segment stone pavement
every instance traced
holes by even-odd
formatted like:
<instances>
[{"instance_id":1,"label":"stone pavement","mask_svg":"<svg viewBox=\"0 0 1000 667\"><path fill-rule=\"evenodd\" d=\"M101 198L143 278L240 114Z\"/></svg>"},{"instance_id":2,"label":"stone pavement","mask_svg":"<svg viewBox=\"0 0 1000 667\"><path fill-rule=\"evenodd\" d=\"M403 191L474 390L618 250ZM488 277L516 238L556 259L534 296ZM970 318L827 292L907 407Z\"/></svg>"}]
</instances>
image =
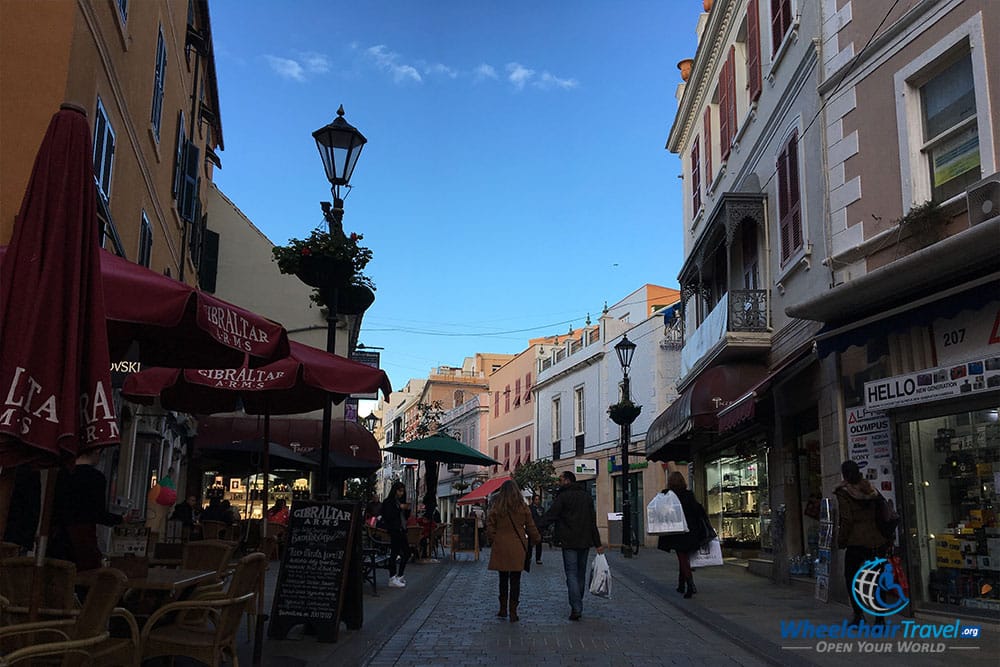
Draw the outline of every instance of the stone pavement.
<instances>
[{"instance_id":1,"label":"stone pavement","mask_svg":"<svg viewBox=\"0 0 1000 667\"><path fill-rule=\"evenodd\" d=\"M545 549L544 564L523 575L519 624L495 618L497 575L487 570L488 550L477 563L467 554L459 554L460 561L407 565L407 589L386 589L386 571L380 570L377 598L366 585L364 626L356 632L342 629L338 643L320 643L308 636L265 642L264 666L295 667L310 665L370 665L374 667L430 665L518 665L522 664L679 665L843 665L861 658L868 665L909 665L997 665L1000 638L995 625L983 624L986 635L976 642L948 642L942 655L841 655L814 651L817 640L781 640L780 620L810 620L815 623L836 623L850 614L845 604L816 602L808 589L776 585L733 564L695 572L699 593L688 601L675 592L677 569L675 556L645 548L636 559L625 560L616 552L608 552L614 579L609 601L586 594L582 622L570 622L560 551ZM250 665L250 642L241 644L240 661ZM269 573L272 589L277 570L276 563Z\"/></svg>"}]
</instances>

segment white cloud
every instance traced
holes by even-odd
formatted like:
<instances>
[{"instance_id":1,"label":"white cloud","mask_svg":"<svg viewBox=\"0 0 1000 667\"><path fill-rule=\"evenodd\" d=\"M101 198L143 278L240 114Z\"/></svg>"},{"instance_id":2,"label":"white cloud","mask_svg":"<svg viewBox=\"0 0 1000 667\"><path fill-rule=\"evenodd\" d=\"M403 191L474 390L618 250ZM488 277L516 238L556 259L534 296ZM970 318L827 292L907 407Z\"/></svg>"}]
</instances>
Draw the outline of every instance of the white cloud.
<instances>
[{"instance_id":1,"label":"white cloud","mask_svg":"<svg viewBox=\"0 0 1000 667\"><path fill-rule=\"evenodd\" d=\"M574 79L564 79L557 77L545 70L538 80L532 83L536 87L542 89L558 88L566 90L578 87L578 82Z\"/></svg>"},{"instance_id":2,"label":"white cloud","mask_svg":"<svg viewBox=\"0 0 1000 667\"><path fill-rule=\"evenodd\" d=\"M458 72L452 68L440 63L435 63L435 64L427 66L424 69L425 74L431 75L444 76L453 79L457 78Z\"/></svg>"},{"instance_id":3,"label":"white cloud","mask_svg":"<svg viewBox=\"0 0 1000 667\"><path fill-rule=\"evenodd\" d=\"M488 79L498 79L498 75L496 69L491 65L483 63L474 69L474 81L479 82Z\"/></svg>"},{"instance_id":4,"label":"white cloud","mask_svg":"<svg viewBox=\"0 0 1000 667\"><path fill-rule=\"evenodd\" d=\"M400 62L400 55L387 49L386 45L377 45L371 47L366 50L366 54L373 60L377 67L390 74L395 82L399 83L408 80L420 83L424 80L416 68L410 65Z\"/></svg>"},{"instance_id":5,"label":"white cloud","mask_svg":"<svg viewBox=\"0 0 1000 667\"><path fill-rule=\"evenodd\" d=\"M320 74L327 73L330 69L330 62L326 55L313 52L304 52L301 57L305 69L312 73Z\"/></svg>"},{"instance_id":6,"label":"white cloud","mask_svg":"<svg viewBox=\"0 0 1000 667\"><path fill-rule=\"evenodd\" d=\"M535 75L535 71L515 62L507 64L506 68L508 81L519 90L523 89L532 79Z\"/></svg>"},{"instance_id":7,"label":"white cloud","mask_svg":"<svg viewBox=\"0 0 1000 667\"><path fill-rule=\"evenodd\" d=\"M301 82L305 81L305 76L303 68L297 61L290 59L278 57L270 55L263 56L273 71L283 78Z\"/></svg>"}]
</instances>

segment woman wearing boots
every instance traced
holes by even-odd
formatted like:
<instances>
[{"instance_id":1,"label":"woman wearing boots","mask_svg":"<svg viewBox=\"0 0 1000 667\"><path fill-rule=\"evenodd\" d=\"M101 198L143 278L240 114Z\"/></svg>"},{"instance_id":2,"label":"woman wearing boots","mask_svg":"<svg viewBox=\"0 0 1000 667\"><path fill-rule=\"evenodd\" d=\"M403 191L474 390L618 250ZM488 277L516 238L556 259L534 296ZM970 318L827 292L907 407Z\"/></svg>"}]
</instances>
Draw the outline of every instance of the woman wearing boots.
<instances>
[{"instance_id":1,"label":"woman wearing boots","mask_svg":"<svg viewBox=\"0 0 1000 667\"><path fill-rule=\"evenodd\" d=\"M491 506L487 519L487 532L492 546L488 569L499 571L499 609L497 616L503 618L509 616L510 623L520 620L517 612L520 595L521 574L532 545L541 542L541 537L518 487L513 480L508 480L500 488Z\"/></svg>"},{"instance_id":2,"label":"woman wearing boots","mask_svg":"<svg viewBox=\"0 0 1000 667\"><path fill-rule=\"evenodd\" d=\"M679 568L678 586L677 591L684 594L684 598L691 598L696 591L690 564L690 552L698 550L708 538L708 529L710 525L705 510L688 489L685 478L680 472L674 471L669 474L667 481L667 488L664 492L671 491L677 495L680 500L688 529L687 533L663 535L659 537L658 546L660 550L676 552Z\"/></svg>"}]
</instances>

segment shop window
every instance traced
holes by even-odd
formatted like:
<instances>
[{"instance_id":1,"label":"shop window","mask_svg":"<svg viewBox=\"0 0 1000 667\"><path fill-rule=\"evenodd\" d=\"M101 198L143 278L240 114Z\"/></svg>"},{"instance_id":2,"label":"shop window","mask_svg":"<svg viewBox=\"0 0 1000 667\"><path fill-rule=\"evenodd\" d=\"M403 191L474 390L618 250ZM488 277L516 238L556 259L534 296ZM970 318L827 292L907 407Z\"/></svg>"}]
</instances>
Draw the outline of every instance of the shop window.
<instances>
[{"instance_id":1,"label":"shop window","mask_svg":"<svg viewBox=\"0 0 1000 667\"><path fill-rule=\"evenodd\" d=\"M997 407L899 423L897 431L903 484L901 491L902 534L907 543L910 596L919 603L962 608L964 613L986 612L996 614L1000 609L1000 533L995 510L1000 499L996 469L1000 469L1000 424Z\"/></svg>"},{"instance_id":2,"label":"shop window","mask_svg":"<svg viewBox=\"0 0 1000 667\"><path fill-rule=\"evenodd\" d=\"M727 450L706 464L707 505L706 510L713 525L718 533L724 548L749 552L762 549L762 535L769 530L770 519L766 471L768 449L764 448L755 454L739 454L734 450Z\"/></svg>"}]
</instances>

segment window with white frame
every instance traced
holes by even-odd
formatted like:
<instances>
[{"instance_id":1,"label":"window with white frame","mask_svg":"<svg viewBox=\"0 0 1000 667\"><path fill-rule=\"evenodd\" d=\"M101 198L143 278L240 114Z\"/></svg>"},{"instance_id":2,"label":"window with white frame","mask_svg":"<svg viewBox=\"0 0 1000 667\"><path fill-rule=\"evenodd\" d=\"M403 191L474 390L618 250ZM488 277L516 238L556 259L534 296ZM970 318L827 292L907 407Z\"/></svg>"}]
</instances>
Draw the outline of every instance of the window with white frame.
<instances>
[{"instance_id":1,"label":"window with white frame","mask_svg":"<svg viewBox=\"0 0 1000 667\"><path fill-rule=\"evenodd\" d=\"M561 403L560 398L556 397L552 399L551 419L552 423L551 425L552 439L553 442L561 440Z\"/></svg>"},{"instance_id":2,"label":"window with white frame","mask_svg":"<svg viewBox=\"0 0 1000 667\"><path fill-rule=\"evenodd\" d=\"M940 202L964 191L968 185L981 178L980 147L976 108L976 98L971 55L966 50L920 87L920 99L923 143L920 150L926 157L933 200Z\"/></svg>"},{"instance_id":3,"label":"window with white frame","mask_svg":"<svg viewBox=\"0 0 1000 667\"><path fill-rule=\"evenodd\" d=\"M793 15L792 8L792 0L771 0L771 22L772 54L777 52L792 24Z\"/></svg>"},{"instance_id":4,"label":"window with white frame","mask_svg":"<svg viewBox=\"0 0 1000 667\"><path fill-rule=\"evenodd\" d=\"M164 87L167 59L166 49L162 27L158 31L154 76L151 115L151 124L156 141L159 142L162 114Z\"/></svg>"},{"instance_id":5,"label":"window with white frame","mask_svg":"<svg viewBox=\"0 0 1000 667\"><path fill-rule=\"evenodd\" d=\"M150 267L153 241L152 227L144 209L141 215L139 242L139 246L137 256L137 263L142 266L146 267Z\"/></svg>"},{"instance_id":6,"label":"window with white frame","mask_svg":"<svg viewBox=\"0 0 1000 667\"><path fill-rule=\"evenodd\" d=\"M93 157L95 177L99 191L106 202L110 199L115 143L115 134L104 105L98 96L94 127L94 146Z\"/></svg>"},{"instance_id":7,"label":"window with white frame","mask_svg":"<svg viewBox=\"0 0 1000 667\"><path fill-rule=\"evenodd\" d=\"M585 433L585 402L584 387L581 386L574 389L574 434L579 435Z\"/></svg>"},{"instance_id":8,"label":"window with white frame","mask_svg":"<svg viewBox=\"0 0 1000 667\"><path fill-rule=\"evenodd\" d=\"M930 200L941 202L961 195L970 184L996 171L995 125L997 116L991 110L988 90L985 36L982 14L976 13L937 42L922 48L912 60L904 64L894 75L902 200L903 210Z\"/></svg>"}]
</instances>

